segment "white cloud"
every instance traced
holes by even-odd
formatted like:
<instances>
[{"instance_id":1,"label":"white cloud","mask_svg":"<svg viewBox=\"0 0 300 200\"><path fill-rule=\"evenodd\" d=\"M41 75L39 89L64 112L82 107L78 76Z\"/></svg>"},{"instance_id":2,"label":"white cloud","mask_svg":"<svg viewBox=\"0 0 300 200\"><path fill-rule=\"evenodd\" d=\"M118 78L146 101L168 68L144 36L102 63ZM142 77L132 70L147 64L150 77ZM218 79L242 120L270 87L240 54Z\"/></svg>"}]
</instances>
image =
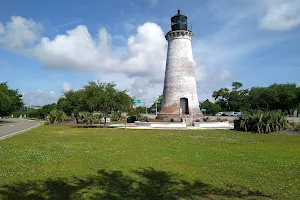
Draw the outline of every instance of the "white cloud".
<instances>
[{"instance_id":1,"label":"white cloud","mask_svg":"<svg viewBox=\"0 0 300 200\"><path fill-rule=\"evenodd\" d=\"M75 24L78 24L82 22L82 20L75 20L77 21L73 21L65 23L59 26L59 27L63 27Z\"/></svg>"},{"instance_id":2,"label":"white cloud","mask_svg":"<svg viewBox=\"0 0 300 200\"><path fill-rule=\"evenodd\" d=\"M66 35L58 35L52 40L46 37L42 38L40 43L34 50L34 55L44 63L45 67L50 68L65 68L84 71L95 72L107 72L124 73L130 76L142 76L152 74L152 75L160 71L161 66L164 66L166 51L166 43L162 29L157 24L147 22L137 28L137 35L129 37L127 44L127 48L121 49L122 53L113 51L111 44L112 37L108 33L105 28L101 28L96 39L93 39L86 26L80 25L75 28L75 29L67 31Z\"/></svg>"},{"instance_id":3,"label":"white cloud","mask_svg":"<svg viewBox=\"0 0 300 200\"><path fill-rule=\"evenodd\" d=\"M0 21L0 35L3 34L4 34L5 30L3 25Z\"/></svg>"},{"instance_id":4,"label":"white cloud","mask_svg":"<svg viewBox=\"0 0 300 200\"><path fill-rule=\"evenodd\" d=\"M162 30L157 24L148 22L137 28L137 35L129 37L127 44L128 46L127 51L128 49L127 55L125 59L122 63L122 71L132 76L154 76L157 74L161 74L165 65L166 55L166 41L164 37L164 34Z\"/></svg>"},{"instance_id":5,"label":"white cloud","mask_svg":"<svg viewBox=\"0 0 300 200\"><path fill-rule=\"evenodd\" d=\"M0 41L4 46L6 48L12 51L20 53L25 53L24 50L30 50L27 48L34 46L37 41L39 40L41 32L42 32L43 28L41 24L35 22L31 19L26 19L22 17L18 16L11 16L11 21L6 24L6 26L0 25Z\"/></svg>"},{"instance_id":6,"label":"white cloud","mask_svg":"<svg viewBox=\"0 0 300 200\"><path fill-rule=\"evenodd\" d=\"M47 104L56 103L59 97L60 96L57 96L55 92L51 91L48 93L41 91L43 90L38 89L38 90L31 92L24 92L22 93L23 97L22 97L25 104L25 105L30 106L41 106Z\"/></svg>"},{"instance_id":7,"label":"white cloud","mask_svg":"<svg viewBox=\"0 0 300 200\"><path fill-rule=\"evenodd\" d=\"M34 54L37 58L41 60L47 68L66 68L85 71L101 71L101 69L107 70L113 66L117 65L118 61L113 59L110 54L110 36L103 27L99 32L98 37L96 42L91 36L86 26L80 25L75 28L75 29L67 31L67 35L58 35L52 40L46 37L42 38L40 43L35 49Z\"/></svg>"},{"instance_id":8,"label":"white cloud","mask_svg":"<svg viewBox=\"0 0 300 200\"><path fill-rule=\"evenodd\" d=\"M159 2L159 0L149 0L152 7L153 6L154 6L158 4Z\"/></svg>"},{"instance_id":9,"label":"white cloud","mask_svg":"<svg viewBox=\"0 0 300 200\"><path fill-rule=\"evenodd\" d=\"M64 93L70 91L71 89L71 85L67 82L63 82L62 89L63 94Z\"/></svg>"},{"instance_id":10,"label":"white cloud","mask_svg":"<svg viewBox=\"0 0 300 200\"><path fill-rule=\"evenodd\" d=\"M298 0L264 0L265 12L266 12L264 16L262 18L260 22L260 26L264 29L273 30L288 30L293 28L299 25L300 23L300 1Z\"/></svg>"}]
</instances>

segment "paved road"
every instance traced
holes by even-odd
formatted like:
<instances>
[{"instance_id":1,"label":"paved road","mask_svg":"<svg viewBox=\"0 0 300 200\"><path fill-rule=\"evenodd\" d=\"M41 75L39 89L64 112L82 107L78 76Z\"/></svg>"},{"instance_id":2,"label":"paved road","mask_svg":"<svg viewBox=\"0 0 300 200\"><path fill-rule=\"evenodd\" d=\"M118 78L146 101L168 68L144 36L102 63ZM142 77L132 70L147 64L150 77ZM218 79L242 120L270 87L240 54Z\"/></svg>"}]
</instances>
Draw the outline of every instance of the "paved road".
<instances>
[{"instance_id":1,"label":"paved road","mask_svg":"<svg viewBox=\"0 0 300 200\"><path fill-rule=\"evenodd\" d=\"M11 119L0 119L9 123L1 123L0 126L0 139L3 139L14 135L30 129L39 125L39 122L31 120L19 119L13 118L9 118Z\"/></svg>"}]
</instances>

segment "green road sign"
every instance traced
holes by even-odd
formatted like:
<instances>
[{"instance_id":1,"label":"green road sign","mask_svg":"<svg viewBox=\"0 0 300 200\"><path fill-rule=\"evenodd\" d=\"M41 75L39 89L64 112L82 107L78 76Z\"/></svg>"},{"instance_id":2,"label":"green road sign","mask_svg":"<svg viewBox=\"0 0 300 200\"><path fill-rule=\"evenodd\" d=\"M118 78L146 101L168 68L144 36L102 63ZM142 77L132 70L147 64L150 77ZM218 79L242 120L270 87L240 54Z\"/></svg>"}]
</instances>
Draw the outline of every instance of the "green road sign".
<instances>
[{"instance_id":1,"label":"green road sign","mask_svg":"<svg viewBox=\"0 0 300 200\"><path fill-rule=\"evenodd\" d=\"M202 112L206 112L206 109L201 109Z\"/></svg>"},{"instance_id":2,"label":"green road sign","mask_svg":"<svg viewBox=\"0 0 300 200\"><path fill-rule=\"evenodd\" d=\"M140 104L141 102L141 100L134 100L133 103L136 104Z\"/></svg>"}]
</instances>

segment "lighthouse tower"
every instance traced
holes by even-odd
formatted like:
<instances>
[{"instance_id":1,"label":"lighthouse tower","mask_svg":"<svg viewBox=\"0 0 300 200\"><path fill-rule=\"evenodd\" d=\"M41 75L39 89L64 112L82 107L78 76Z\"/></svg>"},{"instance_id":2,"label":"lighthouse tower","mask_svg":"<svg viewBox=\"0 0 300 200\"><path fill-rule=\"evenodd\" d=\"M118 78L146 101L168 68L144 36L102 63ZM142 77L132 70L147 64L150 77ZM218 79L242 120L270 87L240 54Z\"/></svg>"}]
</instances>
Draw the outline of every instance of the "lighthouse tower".
<instances>
[{"instance_id":1,"label":"lighthouse tower","mask_svg":"<svg viewBox=\"0 0 300 200\"><path fill-rule=\"evenodd\" d=\"M163 95L162 108L157 117L157 118L162 119L190 118L199 119L203 117L203 115L200 110L199 105L195 75L194 63L192 51L191 41L193 37L193 33L189 30L188 31L187 17L181 14L179 9L177 14L171 18L171 31L168 32L165 37L168 42L168 46L166 66L164 84Z\"/></svg>"}]
</instances>

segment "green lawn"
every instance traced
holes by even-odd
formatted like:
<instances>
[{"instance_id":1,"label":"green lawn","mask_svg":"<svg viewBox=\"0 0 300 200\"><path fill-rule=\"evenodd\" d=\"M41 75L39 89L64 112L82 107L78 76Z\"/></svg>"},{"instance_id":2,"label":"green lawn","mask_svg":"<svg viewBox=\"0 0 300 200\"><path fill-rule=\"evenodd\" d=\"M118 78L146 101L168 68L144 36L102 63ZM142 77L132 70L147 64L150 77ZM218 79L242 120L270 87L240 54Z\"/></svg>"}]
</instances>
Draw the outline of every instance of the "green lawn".
<instances>
[{"instance_id":1,"label":"green lawn","mask_svg":"<svg viewBox=\"0 0 300 200\"><path fill-rule=\"evenodd\" d=\"M131 130L96 128L78 128L51 126L43 126L29 132L0 141L0 199L123 199L300 199L300 135L266 135L252 134L223 130L197 130L185 131L163 130Z\"/></svg>"}]
</instances>

